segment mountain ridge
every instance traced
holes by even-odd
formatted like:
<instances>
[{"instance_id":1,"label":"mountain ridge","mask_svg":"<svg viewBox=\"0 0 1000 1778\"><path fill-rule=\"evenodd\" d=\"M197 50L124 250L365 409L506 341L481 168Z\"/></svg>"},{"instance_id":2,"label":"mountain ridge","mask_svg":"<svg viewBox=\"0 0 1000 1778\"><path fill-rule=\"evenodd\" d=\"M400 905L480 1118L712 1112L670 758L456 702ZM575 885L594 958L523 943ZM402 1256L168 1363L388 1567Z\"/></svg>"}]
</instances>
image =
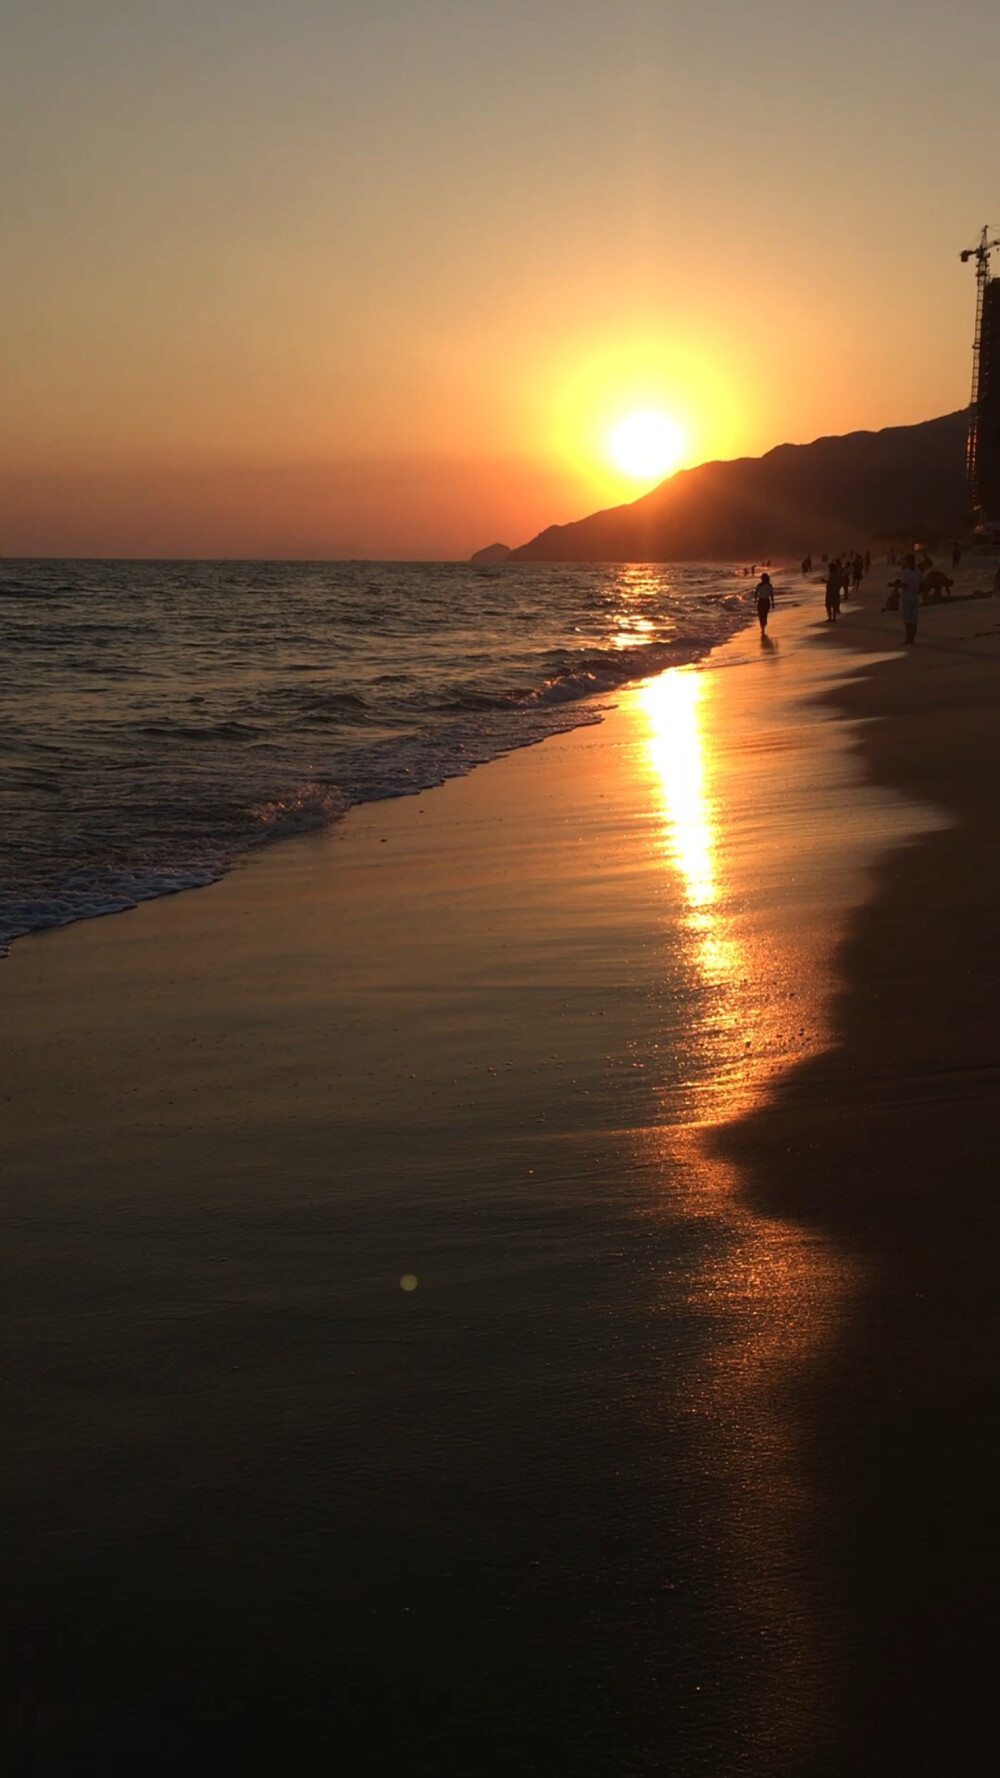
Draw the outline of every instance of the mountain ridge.
<instances>
[{"instance_id":1,"label":"mountain ridge","mask_svg":"<svg viewBox=\"0 0 1000 1778\"><path fill-rule=\"evenodd\" d=\"M588 561L659 561L752 559L822 553L865 544L881 533L917 538L961 531L967 523L965 456L968 409L912 425L824 436L803 445L781 443L759 457L715 460L680 471L631 503L608 508L567 524L550 526L511 552L509 560Z\"/></svg>"}]
</instances>

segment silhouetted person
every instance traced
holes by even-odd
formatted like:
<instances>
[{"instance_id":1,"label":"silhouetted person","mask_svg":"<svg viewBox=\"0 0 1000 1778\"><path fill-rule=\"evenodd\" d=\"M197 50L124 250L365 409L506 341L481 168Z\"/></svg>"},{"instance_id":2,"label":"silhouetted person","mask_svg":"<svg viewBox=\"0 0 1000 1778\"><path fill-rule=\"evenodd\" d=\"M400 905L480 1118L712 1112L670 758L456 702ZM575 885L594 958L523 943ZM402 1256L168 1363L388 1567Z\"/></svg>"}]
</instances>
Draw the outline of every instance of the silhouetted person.
<instances>
[{"instance_id":1,"label":"silhouetted person","mask_svg":"<svg viewBox=\"0 0 1000 1778\"><path fill-rule=\"evenodd\" d=\"M962 548L959 542L955 541L952 547L952 568L956 570L960 563L962 555Z\"/></svg>"},{"instance_id":2,"label":"silhouetted person","mask_svg":"<svg viewBox=\"0 0 1000 1778\"><path fill-rule=\"evenodd\" d=\"M855 554L851 567L852 589L855 597L860 587L864 571L862 560L859 554Z\"/></svg>"},{"instance_id":3,"label":"silhouetted person","mask_svg":"<svg viewBox=\"0 0 1000 1778\"><path fill-rule=\"evenodd\" d=\"M804 575L809 574L812 569L812 559L810 555L806 555L803 559L801 565L801 570Z\"/></svg>"},{"instance_id":4,"label":"silhouetted person","mask_svg":"<svg viewBox=\"0 0 1000 1778\"><path fill-rule=\"evenodd\" d=\"M952 596L953 579L944 574L941 570L935 568L925 575L922 584L921 591L924 602L932 601L939 602L942 596L950 600Z\"/></svg>"},{"instance_id":5,"label":"silhouetted person","mask_svg":"<svg viewBox=\"0 0 1000 1778\"><path fill-rule=\"evenodd\" d=\"M825 601L828 622L836 621L840 615L841 592L843 577L843 569L839 560L835 559L829 563L826 582Z\"/></svg>"},{"instance_id":6,"label":"silhouetted person","mask_svg":"<svg viewBox=\"0 0 1000 1778\"><path fill-rule=\"evenodd\" d=\"M864 569L867 574L871 568L872 559L870 550L866 550L864 557Z\"/></svg>"},{"instance_id":7,"label":"silhouetted person","mask_svg":"<svg viewBox=\"0 0 1000 1778\"><path fill-rule=\"evenodd\" d=\"M768 573L763 572L756 589L756 604L762 639L766 631L768 616L775 603L773 587Z\"/></svg>"},{"instance_id":8,"label":"silhouetted person","mask_svg":"<svg viewBox=\"0 0 1000 1778\"><path fill-rule=\"evenodd\" d=\"M900 594L900 608L904 626L904 645L914 644L918 624L921 586L923 581L923 574L916 564L915 556L911 553L904 557L903 570L898 579Z\"/></svg>"}]
</instances>

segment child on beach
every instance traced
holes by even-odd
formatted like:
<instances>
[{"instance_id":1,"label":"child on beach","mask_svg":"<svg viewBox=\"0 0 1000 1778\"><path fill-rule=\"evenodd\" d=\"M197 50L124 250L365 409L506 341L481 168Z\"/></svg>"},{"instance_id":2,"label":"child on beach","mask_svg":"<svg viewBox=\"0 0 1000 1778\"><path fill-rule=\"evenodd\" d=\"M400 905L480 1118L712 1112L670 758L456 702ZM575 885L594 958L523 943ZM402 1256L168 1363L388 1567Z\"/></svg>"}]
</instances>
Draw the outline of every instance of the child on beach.
<instances>
[{"instance_id":1,"label":"child on beach","mask_svg":"<svg viewBox=\"0 0 1000 1778\"><path fill-rule=\"evenodd\" d=\"M841 589L843 577L843 571L840 561L836 559L829 564L826 585L825 602L828 622L836 621L840 616Z\"/></svg>"}]
</instances>

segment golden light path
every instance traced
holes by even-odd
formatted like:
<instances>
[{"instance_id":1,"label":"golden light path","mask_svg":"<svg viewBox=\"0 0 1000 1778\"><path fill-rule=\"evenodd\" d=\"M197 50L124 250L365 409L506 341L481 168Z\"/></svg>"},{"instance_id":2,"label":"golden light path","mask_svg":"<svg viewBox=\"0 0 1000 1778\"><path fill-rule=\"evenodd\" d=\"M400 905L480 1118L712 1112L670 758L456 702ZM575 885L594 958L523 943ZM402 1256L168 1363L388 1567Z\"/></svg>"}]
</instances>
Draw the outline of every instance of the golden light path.
<instances>
[{"instance_id":1,"label":"golden light path","mask_svg":"<svg viewBox=\"0 0 1000 1778\"><path fill-rule=\"evenodd\" d=\"M719 1154L704 1136L761 1105L775 1072L788 1065L788 971L794 964L759 921L762 878L770 853L762 839L769 810L748 745L751 729L757 741L771 717L739 702L749 694L732 677L679 666L648 682L639 690L657 845L681 890L682 917L702 991L689 1003L691 1076L680 1098L672 1084L661 1097L661 1121L636 1135L637 1150L665 1187L653 1213L697 1233L683 1290L684 1312L710 1336L687 1385L688 1416L678 1436L690 1438L696 1462L717 1480L720 1508L713 1530L713 1563L720 1612L749 1644L765 1649L746 1703L749 1740L780 1747L790 1769L797 1766L823 1698L823 1668L808 1589L798 1583L809 1535L808 1494L798 1460L798 1432L780 1393L783 1380L798 1375L827 1338L850 1284L844 1263L807 1232L753 1206L751 1177ZM677 1278L665 1277L664 1302L677 1314Z\"/></svg>"},{"instance_id":2,"label":"golden light path","mask_svg":"<svg viewBox=\"0 0 1000 1778\"><path fill-rule=\"evenodd\" d=\"M705 766L699 716L703 682L698 673L676 669L649 683L643 690L643 703L650 720L649 754L661 783L667 824L666 843L684 882L688 904L696 913L703 913L717 899L713 855L714 839L705 784Z\"/></svg>"},{"instance_id":3,"label":"golden light path","mask_svg":"<svg viewBox=\"0 0 1000 1778\"><path fill-rule=\"evenodd\" d=\"M689 929L698 935L698 958L707 980L720 986L736 963L733 943L718 932L715 908L718 898L714 804L707 785L706 752L702 723L705 678L697 669L676 668L643 686L640 699L650 725L647 746L662 796L664 821L663 845L684 886Z\"/></svg>"}]
</instances>

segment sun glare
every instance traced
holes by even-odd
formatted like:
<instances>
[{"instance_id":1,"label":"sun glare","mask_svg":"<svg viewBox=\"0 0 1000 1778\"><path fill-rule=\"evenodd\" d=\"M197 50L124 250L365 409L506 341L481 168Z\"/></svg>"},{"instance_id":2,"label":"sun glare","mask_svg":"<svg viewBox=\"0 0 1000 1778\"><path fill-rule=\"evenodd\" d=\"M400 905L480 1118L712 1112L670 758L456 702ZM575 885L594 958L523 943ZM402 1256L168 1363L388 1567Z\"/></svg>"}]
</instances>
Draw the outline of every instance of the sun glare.
<instances>
[{"instance_id":1,"label":"sun glare","mask_svg":"<svg viewBox=\"0 0 1000 1778\"><path fill-rule=\"evenodd\" d=\"M678 423L658 410L650 409L631 413L614 427L609 438L610 456L619 469L640 480L657 480L667 475L680 461L684 453L687 439Z\"/></svg>"}]
</instances>

